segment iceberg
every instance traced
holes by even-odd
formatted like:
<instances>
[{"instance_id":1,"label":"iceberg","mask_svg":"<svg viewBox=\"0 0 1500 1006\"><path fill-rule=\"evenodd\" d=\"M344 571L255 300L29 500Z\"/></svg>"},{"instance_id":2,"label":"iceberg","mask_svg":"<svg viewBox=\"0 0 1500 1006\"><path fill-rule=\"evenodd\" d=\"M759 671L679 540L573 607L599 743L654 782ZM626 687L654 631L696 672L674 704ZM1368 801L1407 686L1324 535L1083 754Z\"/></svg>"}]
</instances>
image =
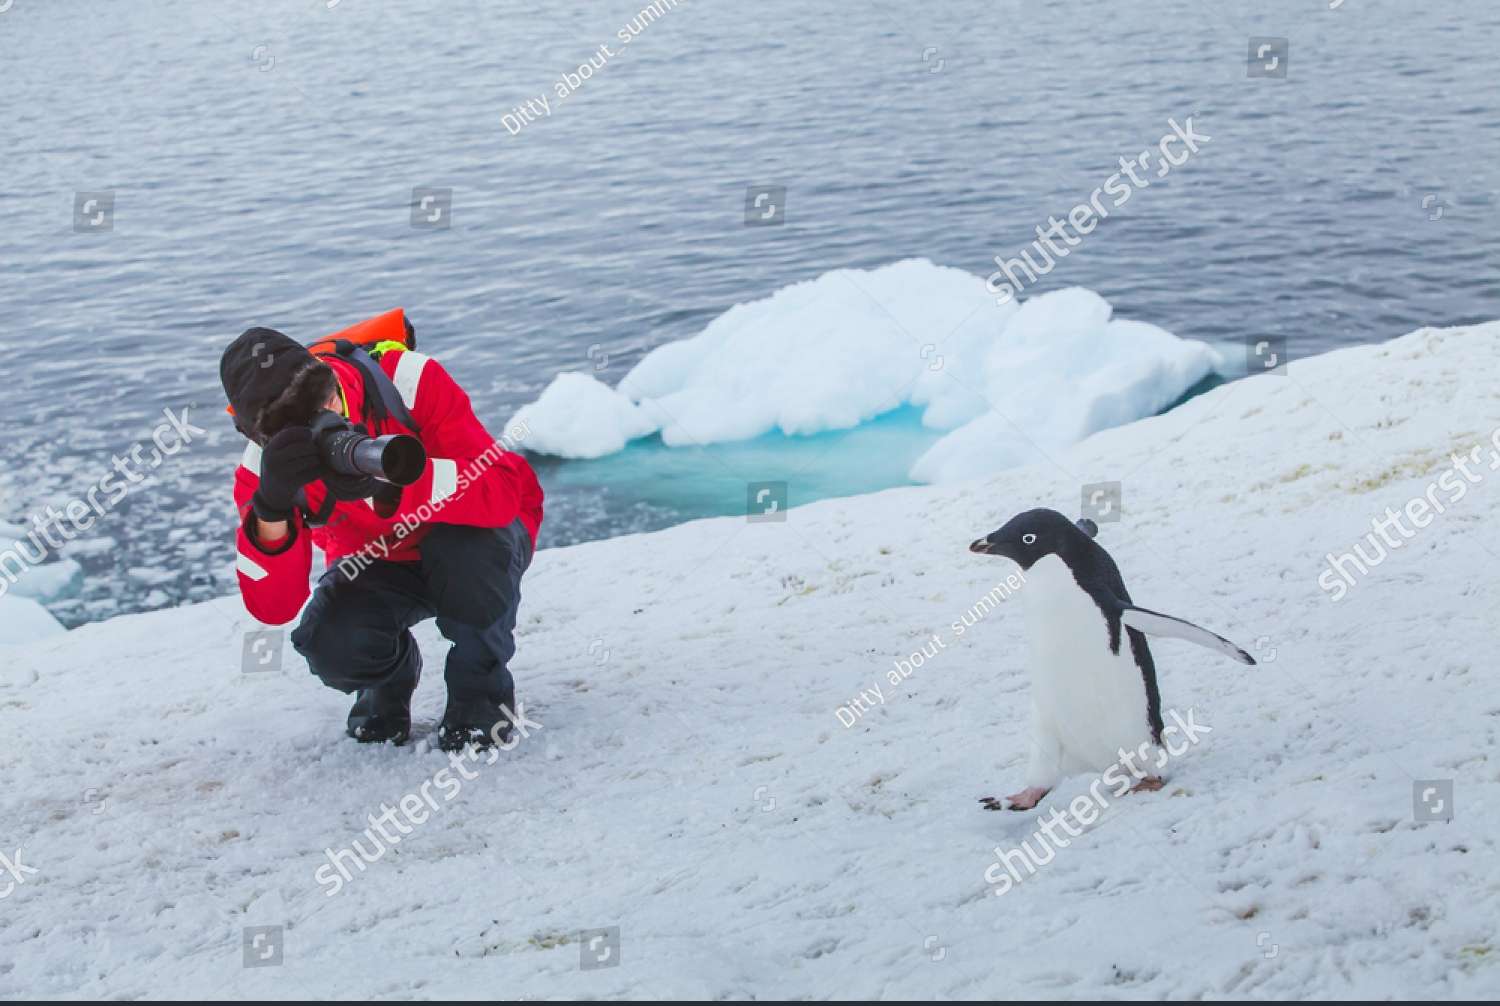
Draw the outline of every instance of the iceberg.
<instances>
[{"instance_id":1,"label":"iceberg","mask_svg":"<svg viewBox=\"0 0 1500 1006\"><path fill-rule=\"evenodd\" d=\"M536 401L519 410L505 428L530 451L572 459L600 458L656 433L668 447L750 440L772 432L794 437L852 428L904 406L921 409L921 423L938 438L909 470L913 482L946 482L989 474L1065 447L1101 429L1157 413L1219 367L1215 350L1143 322L1113 319L1110 303L1092 291L1075 287L1041 295L1023 303L998 304L980 277L922 259L906 259L873 270L841 269L781 289L769 297L731 307L694 336L653 349L613 388L584 373L561 373Z\"/></svg>"},{"instance_id":2,"label":"iceberg","mask_svg":"<svg viewBox=\"0 0 1500 1006\"><path fill-rule=\"evenodd\" d=\"M537 400L521 410L505 425L505 439L536 453L579 459L599 458L622 450L629 441L655 432L655 427L631 400L590 375L570 372L558 375Z\"/></svg>"}]
</instances>

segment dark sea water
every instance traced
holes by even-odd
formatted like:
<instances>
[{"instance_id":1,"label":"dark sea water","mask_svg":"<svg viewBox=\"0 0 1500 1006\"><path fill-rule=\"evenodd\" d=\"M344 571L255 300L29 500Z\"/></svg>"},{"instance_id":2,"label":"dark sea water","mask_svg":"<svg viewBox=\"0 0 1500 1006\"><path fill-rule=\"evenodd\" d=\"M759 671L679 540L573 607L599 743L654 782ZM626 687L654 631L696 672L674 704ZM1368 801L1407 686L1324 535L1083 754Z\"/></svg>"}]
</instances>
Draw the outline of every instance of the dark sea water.
<instances>
[{"instance_id":1,"label":"dark sea water","mask_svg":"<svg viewBox=\"0 0 1500 1006\"><path fill-rule=\"evenodd\" d=\"M231 591L229 478L240 444L223 414L215 364L225 342L258 323L307 339L398 304L408 308L425 346L456 374L493 430L562 370L586 370L613 384L649 348L694 334L726 308L837 267L871 267L914 255L987 276L995 254L1016 255L1051 214L1066 214L1131 156L1190 115L1212 142L1168 179L1136 195L1034 288L1091 287L1127 316L1218 345L1283 334L1294 356L1390 338L1418 327L1500 318L1499 121L1500 5L1476 0L1431 6L1383 0L1284 0L1246 5L1174 0L1147 3L962 1L936 5L671 2L626 46L616 33L640 17L641 1L550 4L349 0L260 3L0 0L4 111L0 118L0 342L7 368L0 394L0 518L12 520L79 495L174 408L210 432L162 463L71 553L89 573L83 594L54 608L69 623ZM744 507L743 487L711 459L646 443L592 465L538 463L550 496L543 546L640 530ZM824 469L803 488L811 498L896 485L921 444L915 424L896 414L881 428L826 436L891 437L890 465ZM786 186L784 226L744 226L749 185ZM809 445L772 439L708 450L748 465L795 457ZM452 190L447 228L413 227L414 189ZM1279 76L1249 76L1251 37L1285 40ZM601 67L564 100L554 82L593 56ZM552 114L519 127L515 107L546 93Z\"/></svg>"}]
</instances>

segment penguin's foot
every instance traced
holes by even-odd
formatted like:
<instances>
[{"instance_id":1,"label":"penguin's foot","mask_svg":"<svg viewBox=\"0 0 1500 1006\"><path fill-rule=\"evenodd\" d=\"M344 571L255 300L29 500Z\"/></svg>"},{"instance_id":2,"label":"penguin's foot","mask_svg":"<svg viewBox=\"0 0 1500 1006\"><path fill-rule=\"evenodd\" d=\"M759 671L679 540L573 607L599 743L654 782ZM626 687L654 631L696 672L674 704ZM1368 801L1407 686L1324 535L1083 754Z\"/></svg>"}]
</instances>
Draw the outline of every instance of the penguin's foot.
<instances>
[{"instance_id":1,"label":"penguin's foot","mask_svg":"<svg viewBox=\"0 0 1500 1006\"><path fill-rule=\"evenodd\" d=\"M1155 776L1146 776L1130 789L1130 793L1143 792L1153 792L1161 790L1166 785L1162 778Z\"/></svg>"},{"instance_id":2,"label":"penguin's foot","mask_svg":"<svg viewBox=\"0 0 1500 1006\"><path fill-rule=\"evenodd\" d=\"M997 811L1007 809L1016 811L1032 810L1051 789L1047 787L1031 787L1002 799L1010 802L1008 807L999 799L992 797L985 797L980 800L981 805L987 810Z\"/></svg>"},{"instance_id":3,"label":"penguin's foot","mask_svg":"<svg viewBox=\"0 0 1500 1006\"><path fill-rule=\"evenodd\" d=\"M1050 787L1033 786L1027 788L1016 794L1012 794L1006 798L1010 803L1009 810L1022 811L1033 809L1050 791Z\"/></svg>"}]
</instances>

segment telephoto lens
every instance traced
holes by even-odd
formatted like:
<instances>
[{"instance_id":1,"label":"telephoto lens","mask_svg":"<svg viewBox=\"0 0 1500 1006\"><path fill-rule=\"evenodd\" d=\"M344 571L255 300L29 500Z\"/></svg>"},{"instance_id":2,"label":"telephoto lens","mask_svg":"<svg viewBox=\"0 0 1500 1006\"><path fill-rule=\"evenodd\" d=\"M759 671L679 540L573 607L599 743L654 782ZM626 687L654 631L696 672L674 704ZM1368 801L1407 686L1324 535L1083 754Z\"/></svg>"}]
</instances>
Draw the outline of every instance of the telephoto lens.
<instances>
[{"instance_id":1,"label":"telephoto lens","mask_svg":"<svg viewBox=\"0 0 1500 1006\"><path fill-rule=\"evenodd\" d=\"M426 465L426 451L418 439L407 435L395 434L372 438L353 433L358 439L352 447L353 467L358 471L397 485L409 485L421 477Z\"/></svg>"},{"instance_id":2,"label":"telephoto lens","mask_svg":"<svg viewBox=\"0 0 1500 1006\"><path fill-rule=\"evenodd\" d=\"M326 410L313 423L311 428L324 466L342 475L366 475L397 485L408 485L420 478L426 466L426 452L420 441L408 435L394 434L372 437L354 428L343 417Z\"/></svg>"}]
</instances>

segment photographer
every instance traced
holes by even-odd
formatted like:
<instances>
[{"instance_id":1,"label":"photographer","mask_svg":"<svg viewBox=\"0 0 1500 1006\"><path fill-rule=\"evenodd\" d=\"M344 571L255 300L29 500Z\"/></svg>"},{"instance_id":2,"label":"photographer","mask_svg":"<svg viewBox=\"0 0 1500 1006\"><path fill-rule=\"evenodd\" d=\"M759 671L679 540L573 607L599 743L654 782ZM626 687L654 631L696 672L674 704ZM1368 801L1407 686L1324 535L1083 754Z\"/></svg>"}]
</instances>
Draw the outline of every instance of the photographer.
<instances>
[{"instance_id":1,"label":"photographer","mask_svg":"<svg viewBox=\"0 0 1500 1006\"><path fill-rule=\"evenodd\" d=\"M467 395L439 363L409 349L411 330L400 310L365 323L386 325L399 341L372 342L374 356L341 341L338 352L318 355L278 331L254 327L235 339L221 357L221 380L238 429L251 440L235 473L234 499L242 520L237 536L237 577L246 608L261 622L280 625L292 620L308 598L313 543L323 549L328 565L290 640L324 684L356 696L346 731L359 742L404 742L410 734L410 704L423 661L409 628L431 616L452 645L446 659L447 706L439 728L439 746L449 752L506 740L515 706L512 658L521 577L531 560L542 515L543 492L524 457L501 449L472 412ZM373 452L364 436L416 435L421 445L399 437L400 463L411 470L386 482L351 467L355 446L368 465Z\"/></svg>"}]
</instances>

